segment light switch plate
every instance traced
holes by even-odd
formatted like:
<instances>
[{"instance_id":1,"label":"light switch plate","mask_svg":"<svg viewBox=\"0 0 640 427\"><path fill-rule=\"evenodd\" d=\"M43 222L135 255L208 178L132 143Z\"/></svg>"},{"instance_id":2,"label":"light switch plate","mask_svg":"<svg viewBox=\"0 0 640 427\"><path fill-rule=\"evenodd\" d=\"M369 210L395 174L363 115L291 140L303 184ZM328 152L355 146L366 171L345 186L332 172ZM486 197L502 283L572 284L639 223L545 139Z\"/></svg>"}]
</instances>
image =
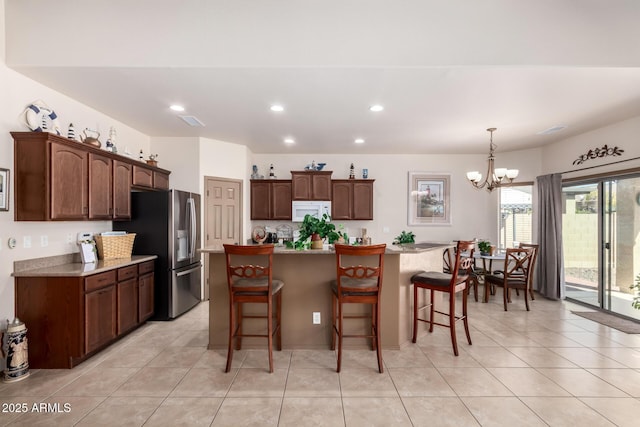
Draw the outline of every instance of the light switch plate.
<instances>
[{"instance_id":1,"label":"light switch plate","mask_svg":"<svg viewBox=\"0 0 640 427\"><path fill-rule=\"evenodd\" d=\"M24 236L23 239L23 244L24 248L31 248L31 236Z\"/></svg>"},{"instance_id":2,"label":"light switch plate","mask_svg":"<svg viewBox=\"0 0 640 427\"><path fill-rule=\"evenodd\" d=\"M321 313L319 312L313 312L313 324L317 325L321 324Z\"/></svg>"}]
</instances>

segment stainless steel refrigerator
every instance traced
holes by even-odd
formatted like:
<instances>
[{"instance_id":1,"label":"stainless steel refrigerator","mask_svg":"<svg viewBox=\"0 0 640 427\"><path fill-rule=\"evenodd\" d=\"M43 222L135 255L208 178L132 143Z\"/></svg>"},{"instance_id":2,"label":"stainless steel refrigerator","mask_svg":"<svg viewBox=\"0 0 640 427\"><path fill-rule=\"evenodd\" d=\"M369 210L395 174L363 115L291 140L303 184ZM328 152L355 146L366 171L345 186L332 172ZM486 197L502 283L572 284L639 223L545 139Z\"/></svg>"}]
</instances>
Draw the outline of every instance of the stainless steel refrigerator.
<instances>
[{"instance_id":1,"label":"stainless steel refrigerator","mask_svg":"<svg viewBox=\"0 0 640 427\"><path fill-rule=\"evenodd\" d=\"M200 198L199 194L172 189L168 191L156 192L132 192L131 209L132 217L130 221L114 221L113 226L114 230L123 230L137 234L134 242L133 255L158 255L156 262L154 294L155 304L154 320L167 320L176 318L196 305L201 299L201 288L202 266L200 252Z\"/></svg>"}]
</instances>

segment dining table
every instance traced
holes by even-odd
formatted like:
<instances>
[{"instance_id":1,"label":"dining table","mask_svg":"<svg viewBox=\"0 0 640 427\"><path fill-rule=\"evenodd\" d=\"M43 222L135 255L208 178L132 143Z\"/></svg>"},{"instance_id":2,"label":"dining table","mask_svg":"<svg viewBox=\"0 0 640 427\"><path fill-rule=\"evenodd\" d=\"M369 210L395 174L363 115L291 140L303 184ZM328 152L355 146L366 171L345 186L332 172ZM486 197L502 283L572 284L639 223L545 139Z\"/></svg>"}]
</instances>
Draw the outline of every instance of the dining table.
<instances>
[{"instance_id":1,"label":"dining table","mask_svg":"<svg viewBox=\"0 0 640 427\"><path fill-rule=\"evenodd\" d=\"M506 252L503 250L498 250L491 254L484 254L480 252L474 253L474 258L482 260L482 269L476 270L477 276L482 279L482 283L484 284L484 300L483 302L487 303L489 299L489 288L484 280L484 276L488 274L493 274L493 261L496 260L501 261L502 265L506 257Z\"/></svg>"}]
</instances>

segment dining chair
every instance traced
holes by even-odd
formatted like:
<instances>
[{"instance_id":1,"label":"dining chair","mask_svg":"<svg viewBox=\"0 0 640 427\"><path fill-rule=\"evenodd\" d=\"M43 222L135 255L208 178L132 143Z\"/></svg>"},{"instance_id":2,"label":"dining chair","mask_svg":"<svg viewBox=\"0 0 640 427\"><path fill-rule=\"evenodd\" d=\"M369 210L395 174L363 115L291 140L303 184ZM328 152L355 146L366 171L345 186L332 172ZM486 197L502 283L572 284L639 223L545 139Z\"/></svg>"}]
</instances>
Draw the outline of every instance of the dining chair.
<instances>
[{"instance_id":1,"label":"dining chair","mask_svg":"<svg viewBox=\"0 0 640 427\"><path fill-rule=\"evenodd\" d=\"M243 337L258 337L267 338L268 346L269 372L273 374L273 340L275 336L277 350L281 350L281 297L284 284L281 280L273 279L272 272L274 244L250 245L245 246L229 244L224 244L227 270L227 279L229 294L229 330L228 351L225 372L229 372L231 367L235 340L236 349L240 351ZM243 332L243 323L244 319L267 319L267 329L265 334L247 333ZM243 314L243 307L244 303L266 303L266 314Z\"/></svg>"},{"instance_id":2,"label":"dining chair","mask_svg":"<svg viewBox=\"0 0 640 427\"><path fill-rule=\"evenodd\" d=\"M458 357L458 350L455 327L457 321L462 319L468 343L472 344L468 326L467 305L467 290L469 283L472 278L471 273L473 266L473 255L475 244L471 241L459 241L456 246L453 268L450 273L446 273L434 271L421 272L412 276L411 281L414 287L413 292L413 331L412 342L416 344L417 338L418 321L429 323L429 332L433 332L434 324L450 328L451 339L454 353ZM436 310L434 298L436 291L449 294L449 312ZM429 303L419 307L418 289L430 290ZM455 310L456 296L458 292L462 292L462 315L457 315ZM449 324L436 322L434 318L435 313L448 316ZM428 320L419 317L419 312L426 308L430 309Z\"/></svg>"},{"instance_id":3,"label":"dining chair","mask_svg":"<svg viewBox=\"0 0 640 427\"><path fill-rule=\"evenodd\" d=\"M341 363L343 343L343 338L372 338L372 350L376 350L379 372L383 373L380 330L381 320L381 309L380 304L386 244L355 246L335 244L336 262L337 270L335 279L331 281L332 301L332 334L331 349L335 351L337 339L338 352L336 372L341 372ZM370 326L361 334L344 334L343 324L345 319L364 319L368 319ZM343 309L346 304L365 304L370 306L370 314L345 314Z\"/></svg>"},{"instance_id":4,"label":"dining chair","mask_svg":"<svg viewBox=\"0 0 640 427\"><path fill-rule=\"evenodd\" d=\"M533 279L535 271L535 267L538 253L539 249L539 245L535 244L520 243L519 248L529 248L533 250L532 258L530 263L529 276L528 280L529 282L529 291L531 299L535 300L533 285Z\"/></svg>"},{"instance_id":5,"label":"dining chair","mask_svg":"<svg viewBox=\"0 0 640 427\"><path fill-rule=\"evenodd\" d=\"M503 296L504 310L507 311L507 302L511 302L510 293L510 289L523 290L526 310L530 311L528 299L529 293L530 270L533 253L533 248L507 248L505 255L504 266L502 270L493 273L485 276L485 286L497 286L503 288Z\"/></svg>"},{"instance_id":6,"label":"dining chair","mask_svg":"<svg viewBox=\"0 0 640 427\"><path fill-rule=\"evenodd\" d=\"M474 294L474 298L477 303L478 299L478 291L479 283L484 274L482 270L476 267L475 262L471 269L470 275L471 275L470 281L470 285L468 289L469 294L473 290ZM456 247L446 248L443 252L443 273L451 274L452 269L455 263L455 259ZM463 274L467 274L464 271Z\"/></svg>"}]
</instances>

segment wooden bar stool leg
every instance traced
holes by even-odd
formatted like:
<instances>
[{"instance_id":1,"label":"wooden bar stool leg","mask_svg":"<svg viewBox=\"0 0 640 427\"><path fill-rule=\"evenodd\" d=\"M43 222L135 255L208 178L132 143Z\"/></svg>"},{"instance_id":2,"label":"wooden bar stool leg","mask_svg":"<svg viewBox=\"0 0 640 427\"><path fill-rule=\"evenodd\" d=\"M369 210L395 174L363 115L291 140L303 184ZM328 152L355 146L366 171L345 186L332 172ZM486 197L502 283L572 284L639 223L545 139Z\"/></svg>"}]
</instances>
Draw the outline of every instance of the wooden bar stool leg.
<instances>
[{"instance_id":1,"label":"wooden bar stool leg","mask_svg":"<svg viewBox=\"0 0 640 427\"><path fill-rule=\"evenodd\" d=\"M271 297L267 304L267 323L268 329L267 333L268 347L269 371L271 373L273 373L273 310Z\"/></svg>"},{"instance_id":2,"label":"wooden bar stool leg","mask_svg":"<svg viewBox=\"0 0 640 427\"><path fill-rule=\"evenodd\" d=\"M332 337L331 342L331 350L335 350L336 346L336 318L337 314L336 309L336 303L337 303L335 295L332 294L332 328L331 333Z\"/></svg>"},{"instance_id":3,"label":"wooden bar stool leg","mask_svg":"<svg viewBox=\"0 0 640 427\"><path fill-rule=\"evenodd\" d=\"M435 295L434 290L430 290L430 302L429 300L430 306L430 311L429 324L430 322L429 331L430 333L433 332L434 326L434 313L435 309L434 296Z\"/></svg>"},{"instance_id":4,"label":"wooden bar stool leg","mask_svg":"<svg viewBox=\"0 0 640 427\"><path fill-rule=\"evenodd\" d=\"M229 314L229 327L228 348L227 361L226 363L225 372L229 372L231 367L233 355L233 343L234 335L236 327L235 322L236 321L235 316L235 302L231 301L229 309L230 309Z\"/></svg>"},{"instance_id":5,"label":"wooden bar stool leg","mask_svg":"<svg viewBox=\"0 0 640 427\"><path fill-rule=\"evenodd\" d=\"M277 347L278 351L282 351L282 342L281 333L282 329L281 324L281 306L282 302L281 297L281 292L278 292L277 296L276 297L276 323L277 331L276 335L277 339Z\"/></svg>"},{"instance_id":6,"label":"wooden bar stool leg","mask_svg":"<svg viewBox=\"0 0 640 427\"><path fill-rule=\"evenodd\" d=\"M337 370L338 374L341 369L342 344L343 338L343 309L342 304L338 304L338 349Z\"/></svg>"},{"instance_id":7,"label":"wooden bar stool leg","mask_svg":"<svg viewBox=\"0 0 640 427\"><path fill-rule=\"evenodd\" d=\"M468 304L467 297L468 296L463 293L463 299L462 303L463 307L463 322L465 330L465 331L469 345L471 345L472 344L468 325L467 308Z\"/></svg>"},{"instance_id":8,"label":"wooden bar stool leg","mask_svg":"<svg viewBox=\"0 0 640 427\"><path fill-rule=\"evenodd\" d=\"M236 313L237 322L236 345L236 350L241 350L242 341L242 337L243 313L243 303L240 302L235 304L237 304L237 315Z\"/></svg>"},{"instance_id":9,"label":"wooden bar stool leg","mask_svg":"<svg viewBox=\"0 0 640 427\"><path fill-rule=\"evenodd\" d=\"M418 314L418 286L414 284L413 287L413 298L414 296L413 303L413 333L412 342L416 344L417 336Z\"/></svg>"},{"instance_id":10,"label":"wooden bar stool leg","mask_svg":"<svg viewBox=\"0 0 640 427\"><path fill-rule=\"evenodd\" d=\"M455 294L450 293L449 296L450 300L449 305L449 324L450 332L453 348L454 353L457 357L458 355L457 338L455 328L456 321L455 308Z\"/></svg>"},{"instance_id":11,"label":"wooden bar stool leg","mask_svg":"<svg viewBox=\"0 0 640 427\"><path fill-rule=\"evenodd\" d=\"M377 349L376 338L376 332L377 328L376 321L376 304L371 304L370 320L371 346L371 350L374 351Z\"/></svg>"},{"instance_id":12,"label":"wooden bar stool leg","mask_svg":"<svg viewBox=\"0 0 640 427\"><path fill-rule=\"evenodd\" d=\"M379 372L383 374L383 366L382 355L380 335L380 331L379 327L380 323L380 305L375 303L376 311L375 309L376 325L375 332L376 340L375 338L376 344L377 358L378 362Z\"/></svg>"}]
</instances>

